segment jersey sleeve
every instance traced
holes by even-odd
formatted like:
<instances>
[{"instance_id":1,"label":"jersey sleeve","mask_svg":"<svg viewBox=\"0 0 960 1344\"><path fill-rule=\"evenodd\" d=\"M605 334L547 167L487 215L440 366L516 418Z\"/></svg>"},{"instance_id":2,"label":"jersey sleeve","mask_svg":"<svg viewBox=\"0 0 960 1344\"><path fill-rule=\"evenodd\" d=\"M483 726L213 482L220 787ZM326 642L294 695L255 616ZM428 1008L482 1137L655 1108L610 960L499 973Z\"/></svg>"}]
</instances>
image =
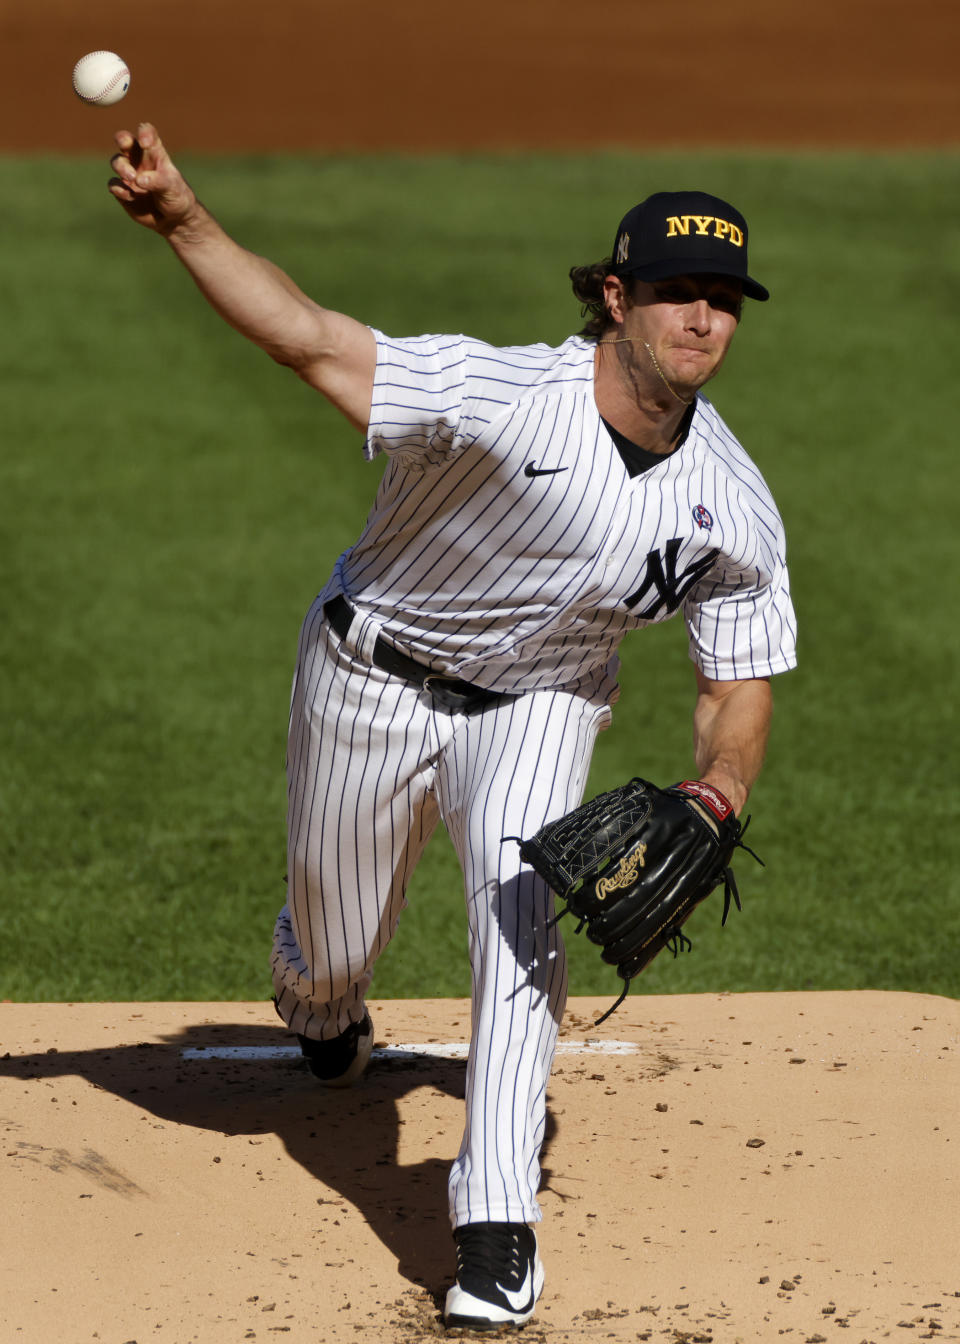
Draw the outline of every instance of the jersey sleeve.
<instances>
[{"instance_id":1,"label":"jersey sleeve","mask_svg":"<svg viewBox=\"0 0 960 1344\"><path fill-rule=\"evenodd\" d=\"M683 607L690 645L690 656L703 675L712 680L742 680L774 675L796 667L796 620L791 597L782 526L777 518L777 533L761 540L755 534L752 560L731 563L729 558L690 593Z\"/></svg>"},{"instance_id":2,"label":"jersey sleeve","mask_svg":"<svg viewBox=\"0 0 960 1344\"><path fill-rule=\"evenodd\" d=\"M479 425L468 367L468 342L461 336L425 336L396 340L374 330L377 346L377 360L365 454L370 461L382 453L402 460L404 464L415 469L439 463L475 439Z\"/></svg>"},{"instance_id":3,"label":"jersey sleeve","mask_svg":"<svg viewBox=\"0 0 960 1344\"><path fill-rule=\"evenodd\" d=\"M790 595L788 574L785 567L775 579L760 586L747 584L701 602L688 603L685 614L690 643L691 658L703 674L711 680L742 680L773 675L796 667L796 620Z\"/></svg>"}]
</instances>

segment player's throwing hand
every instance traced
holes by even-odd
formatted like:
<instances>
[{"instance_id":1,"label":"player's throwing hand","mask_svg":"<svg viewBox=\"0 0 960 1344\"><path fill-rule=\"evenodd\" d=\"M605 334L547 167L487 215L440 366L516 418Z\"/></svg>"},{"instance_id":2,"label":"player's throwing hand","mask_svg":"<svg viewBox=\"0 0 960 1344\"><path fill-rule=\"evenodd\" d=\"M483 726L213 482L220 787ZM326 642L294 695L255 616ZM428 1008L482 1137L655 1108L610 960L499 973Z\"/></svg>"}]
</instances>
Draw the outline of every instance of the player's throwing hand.
<instances>
[{"instance_id":1,"label":"player's throwing hand","mask_svg":"<svg viewBox=\"0 0 960 1344\"><path fill-rule=\"evenodd\" d=\"M119 150L110 161L116 175L108 184L109 190L133 219L144 226L164 235L183 223L197 206L196 196L173 163L156 130L150 123L141 123L135 136L126 130L119 131L115 137Z\"/></svg>"}]
</instances>

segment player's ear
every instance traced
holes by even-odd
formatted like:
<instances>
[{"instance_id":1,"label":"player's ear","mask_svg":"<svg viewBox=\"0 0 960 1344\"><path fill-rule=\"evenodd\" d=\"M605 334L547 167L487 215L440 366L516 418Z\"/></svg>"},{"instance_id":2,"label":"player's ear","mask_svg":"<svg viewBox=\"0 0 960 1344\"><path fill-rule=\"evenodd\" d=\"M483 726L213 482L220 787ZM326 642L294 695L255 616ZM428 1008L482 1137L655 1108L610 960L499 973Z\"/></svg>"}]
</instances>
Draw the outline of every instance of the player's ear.
<instances>
[{"instance_id":1,"label":"player's ear","mask_svg":"<svg viewBox=\"0 0 960 1344\"><path fill-rule=\"evenodd\" d=\"M618 324L622 324L626 310L630 305L629 294L626 284L621 278L614 275L607 275L604 280L603 290L604 302L611 320Z\"/></svg>"}]
</instances>

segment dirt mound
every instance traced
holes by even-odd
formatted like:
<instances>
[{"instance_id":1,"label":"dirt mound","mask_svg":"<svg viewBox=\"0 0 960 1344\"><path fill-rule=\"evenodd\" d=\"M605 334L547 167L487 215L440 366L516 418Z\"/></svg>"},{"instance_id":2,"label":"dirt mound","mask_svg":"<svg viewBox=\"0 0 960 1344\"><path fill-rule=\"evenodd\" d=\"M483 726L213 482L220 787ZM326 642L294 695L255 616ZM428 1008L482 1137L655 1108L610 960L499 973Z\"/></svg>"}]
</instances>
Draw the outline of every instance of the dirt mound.
<instances>
[{"instance_id":1,"label":"dirt mound","mask_svg":"<svg viewBox=\"0 0 960 1344\"><path fill-rule=\"evenodd\" d=\"M467 1002L442 1000L373 1004L378 1052L365 1082L344 1094L318 1089L268 1004L3 1005L0 1009L5 1214L0 1231L0 1339L188 1344L236 1344L239 1340L399 1344L440 1335L439 1308L453 1265L444 1186L461 1134ZM600 1029L592 1024L607 1001L571 1001L551 1082L540 1239L548 1278L543 1299L523 1339L635 1341L831 1341L847 1326L850 1342L960 1338L960 1117L960 1003L931 996L860 992L764 995L633 996Z\"/></svg>"}]
</instances>

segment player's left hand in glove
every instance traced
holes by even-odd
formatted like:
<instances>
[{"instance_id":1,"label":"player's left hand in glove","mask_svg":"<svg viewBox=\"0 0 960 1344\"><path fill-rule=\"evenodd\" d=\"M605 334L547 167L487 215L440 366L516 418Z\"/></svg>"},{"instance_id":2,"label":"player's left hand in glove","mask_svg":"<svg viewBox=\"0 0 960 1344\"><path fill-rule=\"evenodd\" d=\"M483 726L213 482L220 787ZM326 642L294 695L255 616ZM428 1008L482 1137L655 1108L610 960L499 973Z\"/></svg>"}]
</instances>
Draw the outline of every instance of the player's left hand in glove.
<instances>
[{"instance_id":1,"label":"player's left hand in glove","mask_svg":"<svg viewBox=\"0 0 960 1344\"><path fill-rule=\"evenodd\" d=\"M544 827L520 844L520 856L542 876L564 904L559 917L571 911L580 919L576 932L586 928L588 938L602 949L602 960L616 967L625 984L619 999L599 1020L607 1018L625 998L632 979L667 945L674 953L691 942L680 930L697 905L719 885L725 885L724 924L732 901L742 908L730 861L745 832L728 801L718 789L699 781L685 781L663 790L639 778L625 785L597 797Z\"/></svg>"}]
</instances>

